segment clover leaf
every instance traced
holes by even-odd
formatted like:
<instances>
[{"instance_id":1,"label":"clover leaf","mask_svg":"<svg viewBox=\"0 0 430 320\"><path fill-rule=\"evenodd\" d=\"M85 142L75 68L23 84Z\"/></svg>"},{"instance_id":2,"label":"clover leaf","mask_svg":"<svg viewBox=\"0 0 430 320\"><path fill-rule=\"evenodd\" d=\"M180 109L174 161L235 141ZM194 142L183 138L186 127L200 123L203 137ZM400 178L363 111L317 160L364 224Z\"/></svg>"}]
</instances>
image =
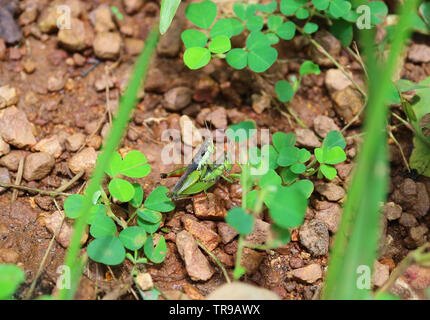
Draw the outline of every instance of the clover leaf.
<instances>
[{"instance_id":1,"label":"clover leaf","mask_svg":"<svg viewBox=\"0 0 430 320\"><path fill-rule=\"evenodd\" d=\"M192 29L188 29L184 31L183 31L181 35L181 38L184 44L185 48L200 47L205 47L208 41L208 36L204 34L204 33L197 30Z\"/></svg>"},{"instance_id":2,"label":"clover leaf","mask_svg":"<svg viewBox=\"0 0 430 320\"><path fill-rule=\"evenodd\" d=\"M198 3L192 3L187 6L185 10L185 14L188 20L198 27L203 29L207 29L211 26L215 19L217 14L217 8L215 3L211 1L206 0Z\"/></svg>"},{"instance_id":3,"label":"clover leaf","mask_svg":"<svg viewBox=\"0 0 430 320\"><path fill-rule=\"evenodd\" d=\"M226 217L226 222L240 234L243 235L247 235L251 233L254 227L254 217L246 213L244 209L240 207L235 207L237 208L230 209Z\"/></svg>"},{"instance_id":4,"label":"clover leaf","mask_svg":"<svg viewBox=\"0 0 430 320\"><path fill-rule=\"evenodd\" d=\"M175 207L174 203L171 200L166 194L169 190L165 187L163 186L159 186L151 192L144 202L144 206L147 208L157 211L164 212L168 212L172 211Z\"/></svg>"},{"instance_id":5,"label":"clover leaf","mask_svg":"<svg viewBox=\"0 0 430 320\"><path fill-rule=\"evenodd\" d=\"M106 237L98 238L94 240L88 245L87 250L88 255L93 261L101 263L108 265L119 265L124 261L126 252L124 247L118 237L114 236L108 236Z\"/></svg>"}]
</instances>

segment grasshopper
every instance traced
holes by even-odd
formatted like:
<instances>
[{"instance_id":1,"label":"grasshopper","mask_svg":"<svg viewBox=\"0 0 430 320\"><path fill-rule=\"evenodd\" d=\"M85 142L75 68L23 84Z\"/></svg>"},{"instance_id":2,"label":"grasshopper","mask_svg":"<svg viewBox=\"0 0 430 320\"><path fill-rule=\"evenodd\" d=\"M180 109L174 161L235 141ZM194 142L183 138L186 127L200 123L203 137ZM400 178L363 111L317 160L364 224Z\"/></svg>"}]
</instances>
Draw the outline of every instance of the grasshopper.
<instances>
[{"instance_id":1,"label":"grasshopper","mask_svg":"<svg viewBox=\"0 0 430 320\"><path fill-rule=\"evenodd\" d=\"M175 200L179 199L202 192L205 192L217 182L220 177L230 182L234 182L232 179L224 175L225 171L227 174L232 168L231 160L230 162L227 156L222 164L213 164L209 161L215 150L213 140L209 138L206 138L196 155L194 156L190 165L167 174L162 174L161 177L164 178L177 175L183 173L181 177L172 190L168 194L168 196Z\"/></svg>"}]
</instances>

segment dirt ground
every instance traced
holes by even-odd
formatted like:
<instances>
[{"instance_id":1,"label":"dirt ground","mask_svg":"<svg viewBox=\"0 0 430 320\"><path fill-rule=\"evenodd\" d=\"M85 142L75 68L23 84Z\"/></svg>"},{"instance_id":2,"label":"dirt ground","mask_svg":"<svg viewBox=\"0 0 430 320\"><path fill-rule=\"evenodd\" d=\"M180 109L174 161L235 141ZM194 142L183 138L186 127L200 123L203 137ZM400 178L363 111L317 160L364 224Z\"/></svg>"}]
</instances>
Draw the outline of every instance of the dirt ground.
<instances>
[{"instance_id":1,"label":"dirt ground","mask_svg":"<svg viewBox=\"0 0 430 320\"><path fill-rule=\"evenodd\" d=\"M36 143L49 138L54 163L45 174L39 174L29 161L24 161L24 178L20 185L47 190L54 190L70 180L77 173L70 160L86 150L98 152L109 129L110 116L115 113L121 93L125 89L134 61L159 13L159 3L155 1L124 1L118 0L96 1L64 0L72 6L73 25L79 30L76 34L61 35L49 19L48 10L53 1L41 0L22 0L14 10L14 16L22 31L22 39L13 45L0 40L0 87L8 85L16 90L16 100L10 127L11 134L20 135L29 126ZM191 71L184 66L182 59L183 49L179 34L188 25L181 12L169 32L162 37L152 62L145 86L120 151L139 150L146 155L152 168L150 175L136 181L142 184L146 195L158 185L173 186L176 180L160 180L160 173L171 171L173 166L161 164L161 150L166 143L161 136L166 129L180 129L180 116L188 115L197 127L205 127L204 120L209 120L214 130L249 119L254 120L259 128L300 134L299 144L312 150L325 130L332 128L342 129L361 107L353 88L338 79L330 80L329 73L337 70L300 37L276 46L283 63L277 63L261 76L246 70L236 71L217 59L201 70ZM311 197L304 226L292 232L292 241L283 247L269 252L249 250L249 263L254 266L242 281L270 289L284 299L317 299L323 282L328 260L328 252L339 223L344 197L361 139L359 123L355 123L343 133L347 139L347 161L337 166L339 176L331 182L315 179L316 190ZM429 205L430 179L408 174L396 145L390 141L391 178L389 199L384 212L380 252L373 284L378 287L387 280L389 274L409 251L428 241L430 224ZM16 298L23 298L29 289L52 237L52 231L46 225L46 218L58 211L51 197L19 190L17 200L10 202L14 191L0 189L0 261L18 264L24 268L27 278L16 294ZM168 297L177 297L179 291L194 299L202 298L226 281L216 266L214 275L207 281L192 281L176 246L176 234L183 230L187 219L196 220L221 236L221 241L214 253L232 274L238 241L219 232L225 226L222 220L199 219L195 216L196 204L194 200L182 200L173 212L166 214L164 225L168 230L168 256L162 264L146 266L155 284ZM113 276L105 266L89 261L77 297L83 299L99 299L111 292L127 279L132 265L126 261L120 266L111 268ZM297 75L300 62L310 58L321 65L322 74L305 76L302 85L290 105L297 116L309 129L305 131L286 111L284 106L273 101L275 79ZM45 149L34 143L10 145L10 150L0 155L0 181L16 182L19 161ZM67 243L55 241L49 253L33 297L53 292L58 275L57 268L63 264ZM363 82L360 64L330 35L321 31L317 37L345 68L351 71L357 80ZM215 195L217 210L225 210L240 204L240 185L221 182L209 191ZM406 298L419 297L423 289L430 285L430 272L420 269L411 271L402 278L407 288L399 293ZM430 62L409 61L406 57L401 77L420 82L430 75ZM399 128L394 132L407 158L412 150L412 136L406 128ZM115 16L96 15L97 10L107 5L116 7L125 15L121 21ZM65 192L71 193L81 192L88 178L84 176ZM118 38L102 41L96 46L96 38L107 30ZM301 268L312 273L308 277L292 276L292 271ZM59 195L56 199L61 209L65 198ZM121 299L135 299L131 293L125 293ZM9 1L0 1L0 10L4 9ZM261 222L270 222L266 213ZM411 41L410 48L422 39ZM304 267L318 265L311 270ZM83 162L90 161L85 154ZM238 44L244 39L234 39ZM22 119L22 112L28 120Z\"/></svg>"}]
</instances>

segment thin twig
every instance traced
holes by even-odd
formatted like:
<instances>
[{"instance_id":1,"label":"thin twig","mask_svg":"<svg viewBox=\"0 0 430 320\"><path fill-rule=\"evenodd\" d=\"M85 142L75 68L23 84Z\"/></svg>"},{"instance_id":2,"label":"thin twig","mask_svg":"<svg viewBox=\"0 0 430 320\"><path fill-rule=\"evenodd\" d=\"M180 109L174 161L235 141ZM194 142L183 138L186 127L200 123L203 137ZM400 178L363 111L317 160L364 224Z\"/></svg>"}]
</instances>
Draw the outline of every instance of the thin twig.
<instances>
[{"instance_id":1,"label":"thin twig","mask_svg":"<svg viewBox=\"0 0 430 320\"><path fill-rule=\"evenodd\" d=\"M0 187L11 188L37 193L54 197L59 196L69 196L72 194L68 193L60 192L55 191L43 190L37 188L33 188L24 186L14 185L16 184L11 184L0 182Z\"/></svg>"},{"instance_id":2,"label":"thin twig","mask_svg":"<svg viewBox=\"0 0 430 320\"><path fill-rule=\"evenodd\" d=\"M56 200L54 199L53 198L56 207L58 211L62 217L60 224L58 228L53 235L49 243L41 262L34 278L31 285L29 290L23 300L27 300L31 298L33 294L36 285L47 259L56 237L60 232L64 222L65 217L62 213L60 208Z\"/></svg>"},{"instance_id":3,"label":"thin twig","mask_svg":"<svg viewBox=\"0 0 430 320\"><path fill-rule=\"evenodd\" d=\"M396 145L397 146L399 150L403 161L409 173L410 172L411 172L409 165L402 148L400 144L392 132L392 128L390 126L386 126L388 127L388 130L387 130L390 137Z\"/></svg>"},{"instance_id":4,"label":"thin twig","mask_svg":"<svg viewBox=\"0 0 430 320\"><path fill-rule=\"evenodd\" d=\"M231 281L227 272L224 266L214 254L202 243L197 239L196 240L196 241L198 244L200 248L201 248L211 257L221 270L227 282L227 283L231 283Z\"/></svg>"},{"instance_id":5,"label":"thin twig","mask_svg":"<svg viewBox=\"0 0 430 320\"><path fill-rule=\"evenodd\" d=\"M409 253L391 274L389 278L385 284L381 287L379 289L375 294L376 295L383 293L389 292L392 286L399 277L404 274L404 273L408 268L411 265L417 260L419 259L421 255L430 245L429 243L424 244L424 245Z\"/></svg>"},{"instance_id":6,"label":"thin twig","mask_svg":"<svg viewBox=\"0 0 430 320\"><path fill-rule=\"evenodd\" d=\"M11 188L19 190L22 190L30 192L38 193L43 195L47 195L52 197L63 196L69 196L72 194L63 192L64 191L66 190L84 175L85 171L82 171L76 175L69 181L55 190L51 191L52 190L44 190L36 188L29 187L16 184L11 184L0 182L0 187Z\"/></svg>"},{"instance_id":7,"label":"thin twig","mask_svg":"<svg viewBox=\"0 0 430 320\"><path fill-rule=\"evenodd\" d=\"M85 174L85 169L77 174L69 181L61 186L57 189L54 191L61 192L62 192L68 189L69 188L76 182Z\"/></svg>"},{"instance_id":8,"label":"thin twig","mask_svg":"<svg viewBox=\"0 0 430 320\"><path fill-rule=\"evenodd\" d=\"M21 158L19 162L18 170L17 175L15 181L15 185L20 185L22 180L24 165L25 158ZM12 195L11 201L12 203L17 199L18 195L18 189L14 189Z\"/></svg>"},{"instance_id":9,"label":"thin twig","mask_svg":"<svg viewBox=\"0 0 430 320\"><path fill-rule=\"evenodd\" d=\"M342 72L351 82L362 95L365 99L366 101L367 99L367 95L365 91L359 86L349 73L345 70L343 66L338 63L336 59L327 52L324 47L323 47L317 42L308 35L304 33L303 29L299 28L296 28L306 37L307 37L310 42L334 64L338 69L342 71Z\"/></svg>"}]
</instances>

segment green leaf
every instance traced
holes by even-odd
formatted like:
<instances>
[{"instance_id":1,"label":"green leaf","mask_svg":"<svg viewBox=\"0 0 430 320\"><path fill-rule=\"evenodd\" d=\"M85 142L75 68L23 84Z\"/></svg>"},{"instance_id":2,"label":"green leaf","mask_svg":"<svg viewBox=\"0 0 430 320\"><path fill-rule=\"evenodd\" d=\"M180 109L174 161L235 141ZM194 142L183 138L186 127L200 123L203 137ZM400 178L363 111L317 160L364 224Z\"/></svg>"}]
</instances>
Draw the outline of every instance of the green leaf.
<instances>
[{"instance_id":1,"label":"green leaf","mask_svg":"<svg viewBox=\"0 0 430 320\"><path fill-rule=\"evenodd\" d=\"M330 3L330 1L328 0L312 0L312 2L316 9L320 10L326 10L328 7Z\"/></svg>"},{"instance_id":2,"label":"green leaf","mask_svg":"<svg viewBox=\"0 0 430 320\"><path fill-rule=\"evenodd\" d=\"M83 206L84 200L84 195L74 194L69 196L68 196L64 203L64 209L65 213L68 218L75 219L79 217Z\"/></svg>"},{"instance_id":3,"label":"green leaf","mask_svg":"<svg viewBox=\"0 0 430 320\"><path fill-rule=\"evenodd\" d=\"M322 164L320 167L321 172L327 179L331 180L335 178L337 174L337 170L333 167L328 165Z\"/></svg>"},{"instance_id":4,"label":"green leaf","mask_svg":"<svg viewBox=\"0 0 430 320\"><path fill-rule=\"evenodd\" d=\"M400 79L396 81L395 85L401 93L402 93L413 90L420 89L428 89L429 87L428 85L424 85L418 84L414 82L407 79Z\"/></svg>"},{"instance_id":5,"label":"green leaf","mask_svg":"<svg viewBox=\"0 0 430 320\"><path fill-rule=\"evenodd\" d=\"M108 188L111 195L115 198L121 202L127 202L131 200L134 196L135 192L133 185L129 182L125 180L117 178L113 178L109 184Z\"/></svg>"},{"instance_id":6,"label":"green leaf","mask_svg":"<svg viewBox=\"0 0 430 320\"><path fill-rule=\"evenodd\" d=\"M217 36L224 35L230 38L234 36L238 35L243 32L244 27L242 23L238 20L234 18L230 18L228 19L221 19L217 21L211 29L210 34L211 38L216 38Z\"/></svg>"},{"instance_id":7,"label":"green leaf","mask_svg":"<svg viewBox=\"0 0 430 320\"><path fill-rule=\"evenodd\" d=\"M317 31L318 29L318 25L314 23L310 22L306 23L303 29L306 34L311 34Z\"/></svg>"},{"instance_id":8,"label":"green leaf","mask_svg":"<svg viewBox=\"0 0 430 320\"><path fill-rule=\"evenodd\" d=\"M268 245L274 247L280 247L286 244L291 241L291 238L289 230L287 229L282 228L272 223L271 228L271 233L273 234L274 238L274 239L269 242Z\"/></svg>"},{"instance_id":9,"label":"green leaf","mask_svg":"<svg viewBox=\"0 0 430 320\"><path fill-rule=\"evenodd\" d=\"M307 9L303 8L299 8L296 12L295 14L297 18L298 19L302 19L300 20L307 19L309 16L309 11Z\"/></svg>"},{"instance_id":10,"label":"green leaf","mask_svg":"<svg viewBox=\"0 0 430 320\"><path fill-rule=\"evenodd\" d=\"M268 162L269 169L271 169L275 170L278 166L278 159L279 155L275 148L271 145L266 144L268 145L264 145L261 149L262 163L264 163Z\"/></svg>"},{"instance_id":11,"label":"green leaf","mask_svg":"<svg viewBox=\"0 0 430 320\"><path fill-rule=\"evenodd\" d=\"M289 21L287 21L278 27L276 31L277 35L282 39L286 40L290 40L294 38L296 30L296 26L293 22Z\"/></svg>"},{"instance_id":12,"label":"green leaf","mask_svg":"<svg viewBox=\"0 0 430 320\"><path fill-rule=\"evenodd\" d=\"M105 171L109 176L114 177L118 175L121 169L122 158L120 154L118 152L114 152L107 167Z\"/></svg>"},{"instance_id":13,"label":"green leaf","mask_svg":"<svg viewBox=\"0 0 430 320\"><path fill-rule=\"evenodd\" d=\"M142 178L149 174L151 170L145 155L139 151L133 150L126 154L124 158L121 163L121 168L120 173L128 177L135 178Z\"/></svg>"},{"instance_id":14,"label":"green leaf","mask_svg":"<svg viewBox=\"0 0 430 320\"><path fill-rule=\"evenodd\" d=\"M298 1L292 0L281 0L280 6L280 10L282 14L287 15L292 15L300 8L300 4Z\"/></svg>"},{"instance_id":15,"label":"green leaf","mask_svg":"<svg viewBox=\"0 0 430 320\"><path fill-rule=\"evenodd\" d=\"M253 17L256 13L258 8L256 4L247 4L246 7L246 20L247 20Z\"/></svg>"},{"instance_id":16,"label":"green leaf","mask_svg":"<svg viewBox=\"0 0 430 320\"><path fill-rule=\"evenodd\" d=\"M275 44L279 43L279 38L276 34L272 33L267 33L266 36L269 40L270 44Z\"/></svg>"},{"instance_id":17,"label":"green leaf","mask_svg":"<svg viewBox=\"0 0 430 320\"><path fill-rule=\"evenodd\" d=\"M152 234L156 232L160 226L161 225L161 221L157 223L150 223L138 217L137 220L137 224L143 228L147 233Z\"/></svg>"},{"instance_id":18,"label":"green leaf","mask_svg":"<svg viewBox=\"0 0 430 320\"><path fill-rule=\"evenodd\" d=\"M281 177L277 174L275 170L271 169L269 169L267 173L261 176L259 183L260 188L263 189L264 187L271 186L280 186L282 182L282 181Z\"/></svg>"},{"instance_id":19,"label":"green leaf","mask_svg":"<svg viewBox=\"0 0 430 320\"><path fill-rule=\"evenodd\" d=\"M259 31L254 31L256 32L251 32L248 36L246 42L246 47L251 51L264 48L270 47L270 43L266 36L261 32Z\"/></svg>"},{"instance_id":20,"label":"green leaf","mask_svg":"<svg viewBox=\"0 0 430 320\"><path fill-rule=\"evenodd\" d=\"M409 159L409 163L411 168L417 170L419 174L423 175L430 178L430 147L424 143L420 138L414 137L413 140L414 148Z\"/></svg>"},{"instance_id":21,"label":"green leaf","mask_svg":"<svg viewBox=\"0 0 430 320\"><path fill-rule=\"evenodd\" d=\"M311 153L307 150L303 148L299 150L299 157L298 161L301 163L305 163L306 162L310 159L311 155Z\"/></svg>"},{"instance_id":22,"label":"green leaf","mask_svg":"<svg viewBox=\"0 0 430 320\"><path fill-rule=\"evenodd\" d=\"M138 217L147 222L153 224L155 224L161 221L162 220L162 216L160 212L146 208L139 208L138 210L137 208L137 213Z\"/></svg>"},{"instance_id":23,"label":"green leaf","mask_svg":"<svg viewBox=\"0 0 430 320\"><path fill-rule=\"evenodd\" d=\"M337 19L343 16L347 15L351 8L351 3L347 1L343 0L332 0L329 7L329 11L332 16Z\"/></svg>"},{"instance_id":24,"label":"green leaf","mask_svg":"<svg viewBox=\"0 0 430 320\"><path fill-rule=\"evenodd\" d=\"M224 53L230 50L231 49L231 45L229 37L225 35L222 35L218 36L211 41L209 45L209 50L213 53L217 54L218 53Z\"/></svg>"},{"instance_id":25,"label":"green leaf","mask_svg":"<svg viewBox=\"0 0 430 320\"><path fill-rule=\"evenodd\" d=\"M277 2L275 1L273 1L267 4L257 4L257 9L264 13L271 13L276 10L277 6Z\"/></svg>"},{"instance_id":26,"label":"green leaf","mask_svg":"<svg viewBox=\"0 0 430 320\"><path fill-rule=\"evenodd\" d=\"M275 89L277 96L277 97L280 101L285 103L286 102L290 101L293 97L294 96L294 92L293 88L290 83L284 80L280 80L276 82Z\"/></svg>"},{"instance_id":27,"label":"green leaf","mask_svg":"<svg viewBox=\"0 0 430 320\"><path fill-rule=\"evenodd\" d=\"M294 228L299 226L303 223L307 205L307 200L305 196L299 191L294 188L280 187L272 197L266 200L272 199L270 201L266 201L266 205L268 206L270 216L276 224L283 228Z\"/></svg>"},{"instance_id":28,"label":"green leaf","mask_svg":"<svg viewBox=\"0 0 430 320\"><path fill-rule=\"evenodd\" d=\"M257 166L261 163L261 150L257 147L251 147L250 149L249 147L248 154L249 159L248 161L250 165Z\"/></svg>"},{"instance_id":29,"label":"green leaf","mask_svg":"<svg viewBox=\"0 0 430 320\"><path fill-rule=\"evenodd\" d=\"M367 5L369 6L371 14L371 24L374 25L380 24L384 22L384 20L388 13L388 8L386 4L384 2L380 1L372 1L374 2L369 2Z\"/></svg>"},{"instance_id":30,"label":"green leaf","mask_svg":"<svg viewBox=\"0 0 430 320\"><path fill-rule=\"evenodd\" d=\"M135 191L134 194L133 198L129 201L129 204L135 208L137 208L142 204L143 200L143 191L142 186L138 183L134 183L132 184Z\"/></svg>"},{"instance_id":31,"label":"green leaf","mask_svg":"<svg viewBox=\"0 0 430 320\"><path fill-rule=\"evenodd\" d=\"M133 251L142 248L147 238L146 233L144 228L137 226L132 226L125 229L119 234L119 238L123 245L128 249Z\"/></svg>"},{"instance_id":32,"label":"green leaf","mask_svg":"<svg viewBox=\"0 0 430 320\"><path fill-rule=\"evenodd\" d=\"M304 196L308 199L312 194L312 193L314 190L314 186L311 180L303 179L296 182L291 186L289 187L298 191Z\"/></svg>"},{"instance_id":33,"label":"green leaf","mask_svg":"<svg viewBox=\"0 0 430 320\"><path fill-rule=\"evenodd\" d=\"M0 264L0 300L5 300L10 299L15 292L18 288L21 283L25 280L25 274L23 270L16 265L8 264Z\"/></svg>"},{"instance_id":34,"label":"green leaf","mask_svg":"<svg viewBox=\"0 0 430 320\"><path fill-rule=\"evenodd\" d=\"M306 171L306 166L304 164L300 163L297 163L293 164L290 168L293 173L297 174L301 174Z\"/></svg>"},{"instance_id":35,"label":"green leaf","mask_svg":"<svg viewBox=\"0 0 430 320\"><path fill-rule=\"evenodd\" d=\"M202 32L192 29L188 29L184 31L183 31L181 35L181 38L184 44L185 48L200 47L205 47L207 43L208 39L208 36Z\"/></svg>"},{"instance_id":36,"label":"green leaf","mask_svg":"<svg viewBox=\"0 0 430 320\"><path fill-rule=\"evenodd\" d=\"M235 2L233 5L233 10L237 17L242 20L246 20L247 18L246 9L246 5L242 3L238 2Z\"/></svg>"},{"instance_id":37,"label":"green leaf","mask_svg":"<svg viewBox=\"0 0 430 320\"><path fill-rule=\"evenodd\" d=\"M322 148L315 148L314 150L314 154L317 160L320 164L323 164L325 160L324 156L324 152Z\"/></svg>"},{"instance_id":38,"label":"green leaf","mask_svg":"<svg viewBox=\"0 0 430 320\"><path fill-rule=\"evenodd\" d=\"M247 20L246 27L249 31L260 31L262 28L264 23L263 22L263 17L261 16L254 16Z\"/></svg>"},{"instance_id":39,"label":"green leaf","mask_svg":"<svg viewBox=\"0 0 430 320\"><path fill-rule=\"evenodd\" d=\"M256 49L249 52L248 57L248 67L255 72L263 72L270 68L276 60L278 56L277 50L269 46L268 47Z\"/></svg>"},{"instance_id":40,"label":"green leaf","mask_svg":"<svg viewBox=\"0 0 430 320\"><path fill-rule=\"evenodd\" d=\"M327 148L328 150L336 146L337 146L343 149L346 147L346 142L343 136L340 132L336 130L333 130L328 133L323 142L322 145L323 148Z\"/></svg>"},{"instance_id":41,"label":"green leaf","mask_svg":"<svg viewBox=\"0 0 430 320\"><path fill-rule=\"evenodd\" d=\"M227 137L231 140L237 142L245 141L246 140L253 136L256 132L256 125L254 121L243 121L236 124L230 125L226 132Z\"/></svg>"},{"instance_id":42,"label":"green leaf","mask_svg":"<svg viewBox=\"0 0 430 320\"><path fill-rule=\"evenodd\" d=\"M312 74L319 75L321 71L320 70L319 65L316 64L311 61L307 60L308 61L303 62L300 68L299 72L301 76Z\"/></svg>"},{"instance_id":43,"label":"green leaf","mask_svg":"<svg viewBox=\"0 0 430 320\"><path fill-rule=\"evenodd\" d=\"M284 167L293 165L294 164L298 161L299 155L299 149L296 147L283 147L279 152L278 163L280 166L284 166Z\"/></svg>"},{"instance_id":44,"label":"green leaf","mask_svg":"<svg viewBox=\"0 0 430 320\"><path fill-rule=\"evenodd\" d=\"M288 185L292 183L297 179L299 175L295 173L290 170L290 167L285 167L281 169L280 175L281 177L284 183L284 184Z\"/></svg>"},{"instance_id":45,"label":"green leaf","mask_svg":"<svg viewBox=\"0 0 430 320\"><path fill-rule=\"evenodd\" d=\"M119 265L124 261L126 252L124 247L118 237L112 236L106 236L108 237L98 238L94 240L88 245L87 250L88 255L93 261L105 264L106 265Z\"/></svg>"},{"instance_id":46,"label":"green leaf","mask_svg":"<svg viewBox=\"0 0 430 320\"><path fill-rule=\"evenodd\" d=\"M325 149L324 152L324 163L329 164L337 164L346 160L346 155L344 151L341 147L337 146L336 146L326 151Z\"/></svg>"},{"instance_id":47,"label":"green leaf","mask_svg":"<svg viewBox=\"0 0 430 320\"><path fill-rule=\"evenodd\" d=\"M281 26L283 22L283 18L281 16L275 15L270 15L268 18L267 25L269 30L277 32L275 31Z\"/></svg>"},{"instance_id":48,"label":"green leaf","mask_svg":"<svg viewBox=\"0 0 430 320\"><path fill-rule=\"evenodd\" d=\"M234 68L239 70L244 68L247 66L248 56L248 52L240 48L236 48L231 50L226 54L226 60L229 65Z\"/></svg>"},{"instance_id":49,"label":"green leaf","mask_svg":"<svg viewBox=\"0 0 430 320\"><path fill-rule=\"evenodd\" d=\"M90 228L90 234L95 238L100 238L108 236L112 236L116 235L117 231L116 225L112 219L104 215L100 215L95 218Z\"/></svg>"},{"instance_id":50,"label":"green leaf","mask_svg":"<svg viewBox=\"0 0 430 320\"><path fill-rule=\"evenodd\" d=\"M90 225L94 222L97 217L102 216L106 216L106 209L104 205L102 204L96 204L98 205L93 205L90 210L88 216L88 224Z\"/></svg>"},{"instance_id":51,"label":"green leaf","mask_svg":"<svg viewBox=\"0 0 430 320\"><path fill-rule=\"evenodd\" d=\"M150 209L157 211L164 212L168 212L172 211L175 207L174 203L171 200L166 194L166 193L170 191L165 187L163 186L159 186L151 192L149 196L147 198L144 203L144 206Z\"/></svg>"},{"instance_id":52,"label":"green leaf","mask_svg":"<svg viewBox=\"0 0 430 320\"><path fill-rule=\"evenodd\" d=\"M259 191L255 189L246 194L246 204L245 206L247 210L252 210L255 208L258 194Z\"/></svg>"},{"instance_id":53,"label":"green leaf","mask_svg":"<svg viewBox=\"0 0 430 320\"><path fill-rule=\"evenodd\" d=\"M160 15L160 21L159 28L160 34L164 34L168 29L171 23L179 5L181 1L179 0L162 0L161 4Z\"/></svg>"},{"instance_id":54,"label":"green leaf","mask_svg":"<svg viewBox=\"0 0 430 320\"><path fill-rule=\"evenodd\" d=\"M211 1L206 0L198 3L192 3L187 6L185 10L185 15L192 23L198 27L203 29L207 29L211 26L215 19L217 14L217 8L215 3Z\"/></svg>"},{"instance_id":55,"label":"green leaf","mask_svg":"<svg viewBox=\"0 0 430 320\"><path fill-rule=\"evenodd\" d=\"M353 25L350 23L344 20L335 20L330 28L330 32L338 39L341 41L342 46L347 47L350 45L353 39Z\"/></svg>"},{"instance_id":56,"label":"green leaf","mask_svg":"<svg viewBox=\"0 0 430 320\"><path fill-rule=\"evenodd\" d=\"M275 132L272 137L272 141L274 146L278 151L282 149L284 147L294 147L297 138L295 134L294 133L290 133L286 134L283 132Z\"/></svg>"},{"instance_id":57,"label":"green leaf","mask_svg":"<svg viewBox=\"0 0 430 320\"><path fill-rule=\"evenodd\" d=\"M184 60L185 65L189 68L193 70L201 68L205 66L209 63L211 59L211 55L209 50L205 48L197 47L192 47L194 48L189 48L185 50L183 58Z\"/></svg>"},{"instance_id":58,"label":"green leaf","mask_svg":"<svg viewBox=\"0 0 430 320\"><path fill-rule=\"evenodd\" d=\"M97 217L105 217L107 216L106 212L107 214L106 208L104 204L96 204L98 205L93 205L90 210L88 216L88 223L89 225L93 224Z\"/></svg>"},{"instance_id":59,"label":"green leaf","mask_svg":"<svg viewBox=\"0 0 430 320\"><path fill-rule=\"evenodd\" d=\"M249 215L245 211L242 207L235 207L237 208L230 209L225 219L228 224L232 227L241 235L247 235L251 233L253 229L254 225L254 220L253 216Z\"/></svg>"},{"instance_id":60,"label":"green leaf","mask_svg":"<svg viewBox=\"0 0 430 320\"><path fill-rule=\"evenodd\" d=\"M149 236L146 241L144 245L144 251L146 256L151 262L155 263L159 263L163 262L167 254L167 248L165 238L161 236L156 247L154 249L153 237Z\"/></svg>"},{"instance_id":61,"label":"green leaf","mask_svg":"<svg viewBox=\"0 0 430 320\"><path fill-rule=\"evenodd\" d=\"M430 3L428 2L423 2L419 7L419 12L422 18L427 25L430 25Z\"/></svg>"}]
</instances>

